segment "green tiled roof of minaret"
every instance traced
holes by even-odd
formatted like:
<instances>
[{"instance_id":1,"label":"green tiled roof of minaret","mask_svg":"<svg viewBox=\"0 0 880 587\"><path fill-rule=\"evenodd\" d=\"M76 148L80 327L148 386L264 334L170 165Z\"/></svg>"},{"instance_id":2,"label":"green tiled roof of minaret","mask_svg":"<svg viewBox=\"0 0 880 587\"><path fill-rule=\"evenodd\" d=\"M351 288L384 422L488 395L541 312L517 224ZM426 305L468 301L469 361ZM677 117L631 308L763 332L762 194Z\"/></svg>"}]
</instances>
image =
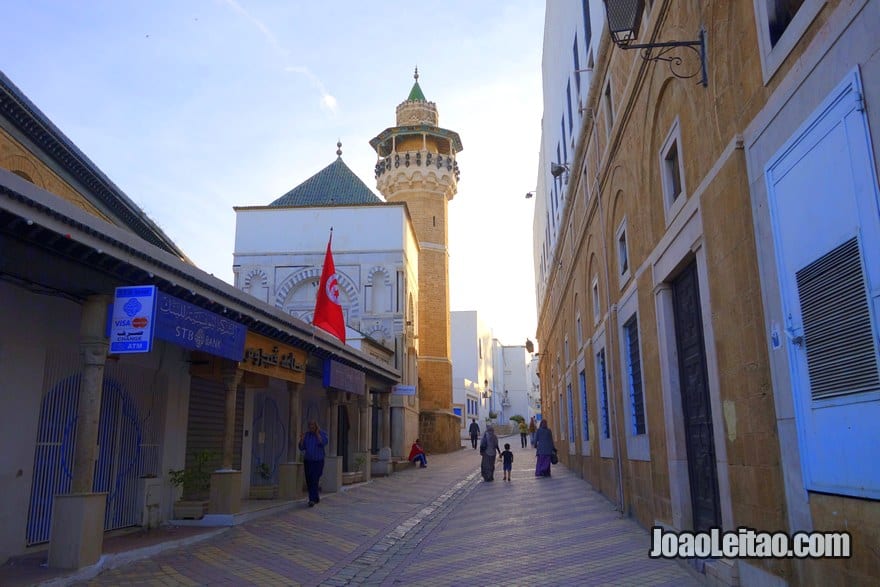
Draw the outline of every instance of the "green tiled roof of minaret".
<instances>
[{"instance_id":1,"label":"green tiled roof of minaret","mask_svg":"<svg viewBox=\"0 0 880 587\"><path fill-rule=\"evenodd\" d=\"M407 101L418 101L425 102L427 101L419 85L418 80L418 70L416 66L414 76L415 82L413 86L407 99Z\"/></svg>"},{"instance_id":2,"label":"green tiled roof of minaret","mask_svg":"<svg viewBox=\"0 0 880 587\"><path fill-rule=\"evenodd\" d=\"M338 143L337 159L332 163L305 181L271 203L269 207L307 207L372 204L384 202L371 191L369 187L361 181L341 159L341 143Z\"/></svg>"}]
</instances>

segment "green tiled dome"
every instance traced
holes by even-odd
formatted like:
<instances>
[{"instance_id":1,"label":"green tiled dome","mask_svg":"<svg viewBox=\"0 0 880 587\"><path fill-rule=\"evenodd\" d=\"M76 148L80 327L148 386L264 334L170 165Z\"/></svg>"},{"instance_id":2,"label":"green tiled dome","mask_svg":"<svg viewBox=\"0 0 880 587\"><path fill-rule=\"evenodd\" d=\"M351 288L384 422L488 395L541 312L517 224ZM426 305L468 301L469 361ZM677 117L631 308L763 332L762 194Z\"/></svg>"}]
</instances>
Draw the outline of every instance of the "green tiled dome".
<instances>
[{"instance_id":1,"label":"green tiled dome","mask_svg":"<svg viewBox=\"0 0 880 587\"><path fill-rule=\"evenodd\" d=\"M271 203L269 207L312 207L342 205L357 205L382 203L383 201L371 191L369 187L358 178L342 160L339 156L334 162L282 196Z\"/></svg>"}]
</instances>

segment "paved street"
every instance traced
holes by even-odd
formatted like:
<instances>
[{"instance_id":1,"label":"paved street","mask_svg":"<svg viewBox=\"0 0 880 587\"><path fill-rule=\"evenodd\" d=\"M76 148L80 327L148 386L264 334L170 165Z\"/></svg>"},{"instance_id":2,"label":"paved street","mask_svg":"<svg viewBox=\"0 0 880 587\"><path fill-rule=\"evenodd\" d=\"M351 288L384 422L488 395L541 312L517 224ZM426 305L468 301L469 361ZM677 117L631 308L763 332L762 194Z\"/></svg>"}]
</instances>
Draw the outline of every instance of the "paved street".
<instances>
[{"instance_id":1,"label":"paved street","mask_svg":"<svg viewBox=\"0 0 880 587\"><path fill-rule=\"evenodd\" d=\"M513 481L501 481L500 463L493 483L482 482L478 470L479 456L469 446L456 454L430 456L428 469L408 469L389 478L378 478L336 494L326 494L314 509L300 502L288 510L205 535L203 540L104 572L76 585L428 585L698 585L691 573L675 562L648 559L649 533L631 520L619 517L610 502L560 465L553 468L553 478L534 478L534 450L519 448L518 436L507 441L516 442Z\"/></svg>"}]
</instances>

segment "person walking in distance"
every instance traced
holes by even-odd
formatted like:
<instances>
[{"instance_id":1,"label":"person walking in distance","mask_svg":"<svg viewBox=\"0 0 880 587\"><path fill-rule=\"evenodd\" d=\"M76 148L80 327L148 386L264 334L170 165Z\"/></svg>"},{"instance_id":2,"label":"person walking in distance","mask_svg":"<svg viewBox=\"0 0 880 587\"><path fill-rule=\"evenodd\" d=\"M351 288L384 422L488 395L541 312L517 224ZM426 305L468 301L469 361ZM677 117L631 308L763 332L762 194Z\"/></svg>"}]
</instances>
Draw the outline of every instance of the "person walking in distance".
<instances>
[{"instance_id":1,"label":"person walking in distance","mask_svg":"<svg viewBox=\"0 0 880 587\"><path fill-rule=\"evenodd\" d=\"M469 427L469 432L473 450L476 449L479 438L480 432L480 428L475 418L472 418L472 421Z\"/></svg>"},{"instance_id":2,"label":"person walking in distance","mask_svg":"<svg viewBox=\"0 0 880 587\"><path fill-rule=\"evenodd\" d=\"M310 420L307 426L308 430L301 434L298 447L303 453L304 470L309 497L308 507L312 507L320 502L319 491L320 478L323 472L325 457L325 447L329 442L327 433L320 429L315 420Z\"/></svg>"},{"instance_id":3,"label":"person walking in distance","mask_svg":"<svg viewBox=\"0 0 880 587\"><path fill-rule=\"evenodd\" d=\"M519 431L520 435L521 444L521 448L527 448L527 443L528 427L524 420L520 420L518 426Z\"/></svg>"},{"instance_id":4,"label":"person walking in distance","mask_svg":"<svg viewBox=\"0 0 880 587\"><path fill-rule=\"evenodd\" d=\"M514 456L510 449L510 444L506 442L504 446L505 450L501 454L502 463L503 469L503 480L507 481L511 481L512 464Z\"/></svg>"},{"instance_id":5,"label":"person walking in distance","mask_svg":"<svg viewBox=\"0 0 880 587\"><path fill-rule=\"evenodd\" d=\"M536 438L537 426L536 421L534 416L532 416L529 423L528 427L528 431L530 435L530 440L532 447L536 447Z\"/></svg>"},{"instance_id":6,"label":"person walking in distance","mask_svg":"<svg viewBox=\"0 0 880 587\"><path fill-rule=\"evenodd\" d=\"M481 465L481 475L485 481L493 481L496 455L500 455L499 441L495 434L493 426L488 425L480 443Z\"/></svg>"},{"instance_id":7,"label":"person walking in distance","mask_svg":"<svg viewBox=\"0 0 880 587\"><path fill-rule=\"evenodd\" d=\"M542 477L551 477L551 456L555 450L552 432L547 425L546 421L542 420L536 434L536 449L537 461L536 465L535 476Z\"/></svg>"}]
</instances>

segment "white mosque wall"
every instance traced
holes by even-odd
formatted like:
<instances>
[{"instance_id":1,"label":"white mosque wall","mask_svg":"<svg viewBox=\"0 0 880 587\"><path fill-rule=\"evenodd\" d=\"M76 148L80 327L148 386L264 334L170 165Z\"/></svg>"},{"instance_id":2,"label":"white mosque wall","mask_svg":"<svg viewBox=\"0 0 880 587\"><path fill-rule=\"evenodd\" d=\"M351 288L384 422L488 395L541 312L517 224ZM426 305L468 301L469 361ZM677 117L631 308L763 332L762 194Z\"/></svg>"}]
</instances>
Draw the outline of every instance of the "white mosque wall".
<instances>
[{"instance_id":1,"label":"white mosque wall","mask_svg":"<svg viewBox=\"0 0 880 587\"><path fill-rule=\"evenodd\" d=\"M416 340L406 336L407 320L417 325L418 289L418 245L405 205L401 204L295 208L259 207L236 208L236 227L234 261L235 286L276 307L307 322L312 321L317 289L331 227L333 231L332 250L336 272L339 277L341 302L347 326L359 331L395 351L395 366L403 371L403 383L414 384L418 377L406 359L406 348L411 344L417 351Z\"/></svg>"}]
</instances>

